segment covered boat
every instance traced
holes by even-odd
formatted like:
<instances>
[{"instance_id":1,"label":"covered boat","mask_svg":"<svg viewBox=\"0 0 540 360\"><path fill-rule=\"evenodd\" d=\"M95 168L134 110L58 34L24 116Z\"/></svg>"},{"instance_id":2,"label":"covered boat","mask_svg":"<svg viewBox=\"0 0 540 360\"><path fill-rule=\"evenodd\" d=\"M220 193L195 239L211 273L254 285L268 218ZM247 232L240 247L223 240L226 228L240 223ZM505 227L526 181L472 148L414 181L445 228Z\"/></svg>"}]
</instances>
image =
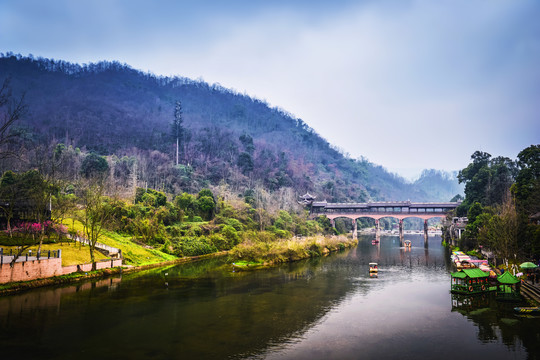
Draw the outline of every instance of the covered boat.
<instances>
[{"instance_id":1,"label":"covered boat","mask_svg":"<svg viewBox=\"0 0 540 360\"><path fill-rule=\"evenodd\" d=\"M469 295L483 293L490 291L488 280L489 274L477 268L472 268L466 269L451 274L451 292L459 294L465 294Z\"/></svg>"},{"instance_id":2,"label":"covered boat","mask_svg":"<svg viewBox=\"0 0 540 360\"><path fill-rule=\"evenodd\" d=\"M378 271L378 264L374 262L370 262L372 263L369 263L369 272L372 273L377 273Z\"/></svg>"},{"instance_id":3,"label":"covered boat","mask_svg":"<svg viewBox=\"0 0 540 360\"><path fill-rule=\"evenodd\" d=\"M517 301L521 300L520 289L521 280L508 272L505 272L501 275L497 276L497 282L498 282L496 295L496 299L500 301Z\"/></svg>"}]
</instances>

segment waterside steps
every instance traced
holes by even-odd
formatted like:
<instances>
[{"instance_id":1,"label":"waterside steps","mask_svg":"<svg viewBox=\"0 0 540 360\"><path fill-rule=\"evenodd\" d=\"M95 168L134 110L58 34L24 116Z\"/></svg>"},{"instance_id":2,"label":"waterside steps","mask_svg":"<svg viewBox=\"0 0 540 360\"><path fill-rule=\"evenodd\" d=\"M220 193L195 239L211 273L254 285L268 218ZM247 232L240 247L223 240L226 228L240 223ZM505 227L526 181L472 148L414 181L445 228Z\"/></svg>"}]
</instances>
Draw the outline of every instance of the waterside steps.
<instances>
[{"instance_id":1,"label":"waterside steps","mask_svg":"<svg viewBox=\"0 0 540 360\"><path fill-rule=\"evenodd\" d=\"M537 283L534 285L526 281L521 284L521 294L529 299L530 299L540 304L540 288Z\"/></svg>"}]
</instances>

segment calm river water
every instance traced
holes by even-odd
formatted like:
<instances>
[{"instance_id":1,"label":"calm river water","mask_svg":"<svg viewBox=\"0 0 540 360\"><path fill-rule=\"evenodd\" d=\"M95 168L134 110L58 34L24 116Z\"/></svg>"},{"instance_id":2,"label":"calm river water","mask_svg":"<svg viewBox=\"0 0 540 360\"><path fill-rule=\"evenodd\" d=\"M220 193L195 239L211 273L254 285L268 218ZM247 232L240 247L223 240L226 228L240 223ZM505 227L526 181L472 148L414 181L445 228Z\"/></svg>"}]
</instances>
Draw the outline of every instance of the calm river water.
<instances>
[{"instance_id":1,"label":"calm river water","mask_svg":"<svg viewBox=\"0 0 540 360\"><path fill-rule=\"evenodd\" d=\"M254 272L233 272L222 258L125 275L121 277L56 288L40 289L11 296L0 297L0 353L4 359L8 356L48 359L311 359L454 359L458 358L513 359L540 358L540 318L522 318L512 315L513 304L498 303L489 298L455 298L450 293L450 260L438 236L429 238L429 248L424 248L422 235L405 235L413 244L411 252L399 247L398 237L381 237L380 244L372 244L372 236L361 236L358 247L321 259L314 259ZM380 263L378 278L369 277L368 264L371 260Z\"/></svg>"}]
</instances>

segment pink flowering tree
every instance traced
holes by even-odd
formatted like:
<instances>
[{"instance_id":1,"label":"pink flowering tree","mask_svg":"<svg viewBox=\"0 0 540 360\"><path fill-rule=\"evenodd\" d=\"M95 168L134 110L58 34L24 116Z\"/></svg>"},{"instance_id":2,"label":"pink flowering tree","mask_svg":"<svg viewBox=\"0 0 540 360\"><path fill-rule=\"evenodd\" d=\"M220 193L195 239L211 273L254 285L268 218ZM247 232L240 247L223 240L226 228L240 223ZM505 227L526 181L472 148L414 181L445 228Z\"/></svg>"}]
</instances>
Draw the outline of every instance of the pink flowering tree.
<instances>
[{"instance_id":1,"label":"pink flowering tree","mask_svg":"<svg viewBox=\"0 0 540 360\"><path fill-rule=\"evenodd\" d=\"M11 228L12 237L18 241L17 250L11 263L12 268L16 261L23 253L23 252L39 243L38 253L41 251L41 244L45 235L49 238L55 233L59 238L67 234L67 228L63 225L54 223L49 220L41 223L39 222L22 222Z\"/></svg>"}]
</instances>

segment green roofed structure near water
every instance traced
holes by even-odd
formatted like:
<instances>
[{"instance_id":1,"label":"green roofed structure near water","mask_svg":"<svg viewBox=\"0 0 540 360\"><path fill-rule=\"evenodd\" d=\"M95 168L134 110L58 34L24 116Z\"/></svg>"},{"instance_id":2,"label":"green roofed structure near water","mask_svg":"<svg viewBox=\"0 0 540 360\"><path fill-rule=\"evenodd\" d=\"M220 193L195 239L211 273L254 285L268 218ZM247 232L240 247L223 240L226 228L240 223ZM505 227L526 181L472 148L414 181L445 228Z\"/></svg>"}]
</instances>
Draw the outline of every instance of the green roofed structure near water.
<instances>
[{"instance_id":1,"label":"green roofed structure near water","mask_svg":"<svg viewBox=\"0 0 540 360\"><path fill-rule=\"evenodd\" d=\"M461 294L471 295L485 292L490 290L489 285L487 280L489 274L477 268L470 269L464 269L461 271L455 272L451 274L451 292Z\"/></svg>"},{"instance_id":2,"label":"green roofed structure near water","mask_svg":"<svg viewBox=\"0 0 540 360\"><path fill-rule=\"evenodd\" d=\"M520 289L520 280L509 272L505 272L501 275L497 276L498 283L496 296L498 301L517 301L521 300Z\"/></svg>"},{"instance_id":3,"label":"green roofed structure near water","mask_svg":"<svg viewBox=\"0 0 540 360\"><path fill-rule=\"evenodd\" d=\"M471 278L482 278L487 277L490 275L480 269L476 268L472 268L470 269L463 269L462 272L466 274L466 276L470 277Z\"/></svg>"},{"instance_id":4,"label":"green roofed structure near water","mask_svg":"<svg viewBox=\"0 0 540 360\"><path fill-rule=\"evenodd\" d=\"M463 279L467 277L467 275L462 271L457 271L459 272L455 272L450 275L454 278L458 278Z\"/></svg>"},{"instance_id":5,"label":"green roofed structure near water","mask_svg":"<svg viewBox=\"0 0 540 360\"><path fill-rule=\"evenodd\" d=\"M497 276L497 279L500 284L507 284L509 285L513 284L520 283L520 280L508 272L506 272L501 275Z\"/></svg>"}]
</instances>

